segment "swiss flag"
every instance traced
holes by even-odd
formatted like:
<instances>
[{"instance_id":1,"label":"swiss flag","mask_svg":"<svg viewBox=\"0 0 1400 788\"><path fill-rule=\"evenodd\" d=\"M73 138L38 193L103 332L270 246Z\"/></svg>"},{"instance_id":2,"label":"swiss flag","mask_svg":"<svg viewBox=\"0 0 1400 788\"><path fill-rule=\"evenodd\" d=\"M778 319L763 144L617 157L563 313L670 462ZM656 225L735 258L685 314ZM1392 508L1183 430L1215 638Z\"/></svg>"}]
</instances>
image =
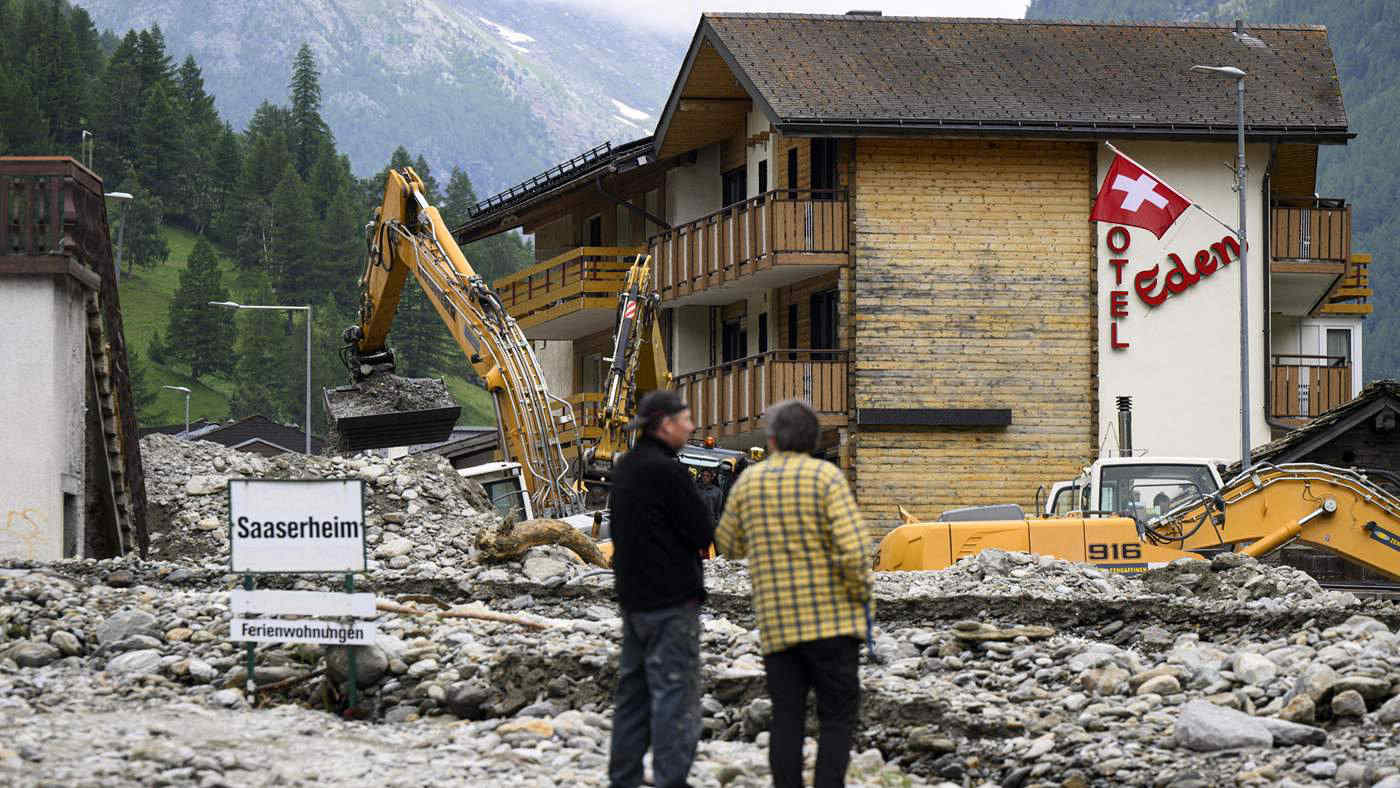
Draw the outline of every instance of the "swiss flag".
<instances>
[{"instance_id":1,"label":"swiss flag","mask_svg":"<svg viewBox=\"0 0 1400 788\"><path fill-rule=\"evenodd\" d=\"M1191 201L1176 191L1128 157L1117 152L1095 199L1090 220L1140 227L1149 230L1159 239L1183 212L1191 205Z\"/></svg>"}]
</instances>

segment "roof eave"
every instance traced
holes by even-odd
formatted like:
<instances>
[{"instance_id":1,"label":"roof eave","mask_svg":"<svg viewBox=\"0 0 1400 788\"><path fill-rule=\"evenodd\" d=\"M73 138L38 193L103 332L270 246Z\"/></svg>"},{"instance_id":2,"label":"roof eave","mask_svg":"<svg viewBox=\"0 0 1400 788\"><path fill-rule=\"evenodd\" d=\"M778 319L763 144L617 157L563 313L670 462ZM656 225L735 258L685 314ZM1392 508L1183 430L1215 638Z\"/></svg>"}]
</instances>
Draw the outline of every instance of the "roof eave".
<instances>
[{"instance_id":1,"label":"roof eave","mask_svg":"<svg viewBox=\"0 0 1400 788\"><path fill-rule=\"evenodd\" d=\"M947 136L985 135L1094 140L1108 138L1235 139L1237 126L1162 124L1111 124L1046 121L1024 121L1016 122L992 121L920 119L855 119L789 118L774 125L782 135L796 137L839 136L856 137ZM1296 141L1320 144L1343 144L1357 135L1344 127L1285 127L1253 126L1246 129L1246 138L1261 141Z\"/></svg>"},{"instance_id":2,"label":"roof eave","mask_svg":"<svg viewBox=\"0 0 1400 788\"><path fill-rule=\"evenodd\" d=\"M654 132L654 150L659 151L664 148L664 141L672 119L681 101L681 93L689 78L696 57L702 44L708 40L745 90L769 119L770 123L777 123L779 118L771 105L739 64L731 51L708 20L708 15L702 14L701 18Z\"/></svg>"}]
</instances>

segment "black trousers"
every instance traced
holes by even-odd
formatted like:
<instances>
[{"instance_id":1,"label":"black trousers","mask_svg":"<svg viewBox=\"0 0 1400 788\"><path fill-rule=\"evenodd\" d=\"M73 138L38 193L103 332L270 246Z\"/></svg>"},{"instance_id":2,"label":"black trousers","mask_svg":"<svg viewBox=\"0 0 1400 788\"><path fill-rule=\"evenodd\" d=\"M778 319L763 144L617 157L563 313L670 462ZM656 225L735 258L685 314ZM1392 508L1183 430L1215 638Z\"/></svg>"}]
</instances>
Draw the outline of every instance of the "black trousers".
<instances>
[{"instance_id":1,"label":"black trousers","mask_svg":"<svg viewBox=\"0 0 1400 788\"><path fill-rule=\"evenodd\" d=\"M815 689L819 727L818 748L814 784L816 788L843 786L849 759L859 702L859 639L852 637L835 637L805 642L764 657L768 689L773 706L770 736L769 761L775 788L799 788L803 785L802 750L808 691Z\"/></svg>"}]
</instances>

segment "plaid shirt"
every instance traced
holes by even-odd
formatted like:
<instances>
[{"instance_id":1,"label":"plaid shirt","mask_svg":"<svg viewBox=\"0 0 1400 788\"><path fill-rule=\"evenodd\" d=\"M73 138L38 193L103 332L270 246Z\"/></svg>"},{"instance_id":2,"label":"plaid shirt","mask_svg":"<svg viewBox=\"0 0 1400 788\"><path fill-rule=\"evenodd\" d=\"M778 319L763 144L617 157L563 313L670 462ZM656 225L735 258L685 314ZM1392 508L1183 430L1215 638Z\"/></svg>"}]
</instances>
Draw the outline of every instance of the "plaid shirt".
<instances>
[{"instance_id":1,"label":"plaid shirt","mask_svg":"<svg viewBox=\"0 0 1400 788\"><path fill-rule=\"evenodd\" d=\"M871 599L872 580L861 518L844 474L832 464L800 453L780 452L744 471L732 489L715 536L716 545L727 558L748 558L754 606L760 627L761 651L767 655L804 642L838 636L867 637L863 603Z\"/></svg>"}]
</instances>

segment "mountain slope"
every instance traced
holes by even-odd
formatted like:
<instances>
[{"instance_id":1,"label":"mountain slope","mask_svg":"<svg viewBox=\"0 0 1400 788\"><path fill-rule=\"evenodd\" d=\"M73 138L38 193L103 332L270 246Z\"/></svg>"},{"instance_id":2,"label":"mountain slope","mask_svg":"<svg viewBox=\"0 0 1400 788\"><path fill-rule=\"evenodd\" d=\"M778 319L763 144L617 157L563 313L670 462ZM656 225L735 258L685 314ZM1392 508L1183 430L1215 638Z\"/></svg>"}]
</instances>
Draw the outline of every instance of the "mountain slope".
<instances>
[{"instance_id":1,"label":"mountain slope","mask_svg":"<svg viewBox=\"0 0 1400 788\"><path fill-rule=\"evenodd\" d=\"M1353 205L1353 250L1374 254L1369 268L1375 312L1364 321L1364 364L1366 379L1400 378L1400 217L1400 130L1393 121L1400 112L1400 0L1255 0L1247 4L1246 23L1301 23L1326 25L1341 80L1350 127L1358 135L1345 146L1323 146L1319 160L1319 195L1344 197ZM1133 21L1170 20L1230 23L1241 11L1236 0L1033 0L1027 11L1028 19L1081 19Z\"/></svg>"},{"instance_id":2,"label":"mountain slope","mask_svg":"<svg viewBox=\"0 0 1400 788\"><path fill-rule=\"evenodd\" d=\"M292 60L302 42L310 44L322 73L323 115L359 175L382 169L397 144L424 155L437 173L463 166L483 195L520 180L606 139L624 141L649 134L687 42L684 37L628 28L610 18L538 0L220 0L78 0L100 28L118 32L159 24L175 62L193 54L222 115L240 129L262 100L285 103Z\"/></svg>"}]
</instances>

